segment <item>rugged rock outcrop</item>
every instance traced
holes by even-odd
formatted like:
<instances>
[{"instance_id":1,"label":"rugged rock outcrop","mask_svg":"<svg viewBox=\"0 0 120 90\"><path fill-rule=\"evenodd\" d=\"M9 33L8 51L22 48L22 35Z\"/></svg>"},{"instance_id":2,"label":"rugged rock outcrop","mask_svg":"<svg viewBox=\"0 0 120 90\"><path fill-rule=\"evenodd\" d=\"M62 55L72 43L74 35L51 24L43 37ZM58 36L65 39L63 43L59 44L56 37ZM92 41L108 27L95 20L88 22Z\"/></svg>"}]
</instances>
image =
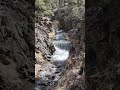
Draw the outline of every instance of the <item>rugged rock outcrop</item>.
<instances>
[{"instance_id":1,"label":"rugged rock outcrop","mask_svg":"<svg viewBox=\"0 0 120 90\"><path fill-rule=\"evenodd\" d=\"M36 23L35 32L35 46L37 50L38 50L43 54L44 58L48 59L49 56L50 58L50 56L53 52L54 51L52 47L53 47L52 43L51 38L53 38L55 34L54 33L52 30L52 21L51 23L50 18L46 17L39 17L38 19L38 23Z\"/></svg>"},{"instance_id":2,"label":"rugged rock outcrop","mask_svg":"<svg viewBox=\"0 0 120 90\"><path fill-rule=\"evenodd\" d=\"M0 83L0 89L3 90L33 90L34 88L34 40L35 42L34 35L34 6L32 6L34 2L32 4L30 1L28 2L25 0L3 0L1 1L0 2Z\"/></svg>"},{"instance_id":3,"label":"rugged rock outcrop","mask_svg":"<svg viewBox=\"0 0 120 90\"><path fill-rule=\"evenodd\" d=\"M110 89L116 90L120 89L118 83L120 79L119 77L120 77L118 72L119 70L119 57L120 53L119 46L120 39L119 37L120 33L119 28L120 22L119 17L120 13L117 11L119 11L119 7L120 1L116 0L112 1L113 0L101 0L97 1L93 0L87 0L86 5L87 6L86 9L86 71L87 69L86 75L86 79L88 82L87 86L88 86L87 90L112 90Z\"/></svg>"}]
</instances>

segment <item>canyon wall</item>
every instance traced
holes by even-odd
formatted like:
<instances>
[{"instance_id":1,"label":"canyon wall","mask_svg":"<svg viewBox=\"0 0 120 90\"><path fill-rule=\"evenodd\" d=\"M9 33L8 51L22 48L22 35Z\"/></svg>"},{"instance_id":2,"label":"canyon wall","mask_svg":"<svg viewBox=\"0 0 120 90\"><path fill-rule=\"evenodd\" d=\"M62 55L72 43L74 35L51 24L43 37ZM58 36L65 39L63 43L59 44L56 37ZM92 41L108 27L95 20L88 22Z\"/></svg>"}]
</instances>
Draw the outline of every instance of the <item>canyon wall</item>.
<instances>
[{"instance_id":1,"label":"canyon wall","mask_svg":"<svg viewBox=\"0 0 120 90\"><path fill-rule=\"evenodd\" d=\"M33 90L34 88L34 59L34 43L35 39L34 38L35 34L34 36L34 1L29 1L29 2L25 0L4 0L0 1L0 41L0 83L0 89L3 90Z\"/></svg>"}]
</instances>

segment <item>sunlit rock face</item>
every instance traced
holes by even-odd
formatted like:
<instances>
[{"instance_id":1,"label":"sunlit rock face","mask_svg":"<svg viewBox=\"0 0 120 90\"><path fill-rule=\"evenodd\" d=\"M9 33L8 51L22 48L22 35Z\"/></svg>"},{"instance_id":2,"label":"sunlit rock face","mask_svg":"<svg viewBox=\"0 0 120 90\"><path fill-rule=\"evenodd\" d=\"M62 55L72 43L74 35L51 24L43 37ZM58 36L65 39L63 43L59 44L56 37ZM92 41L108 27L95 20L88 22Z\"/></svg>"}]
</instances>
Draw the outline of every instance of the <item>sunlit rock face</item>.
<instances>
[{"instance_id":1,"label":"sunlit rock face","mask_svg":"<svg viewBox=\"0 0 120 90\"><path fill-rule=\"evenodd\" d=\"M44 59L45 57L46 59L50 56L53 51L53 46L51 42L51 39L54 35L54 33L51 29L52 25L50 24L52 23L50 18L46 17L39 17L38 19L38 23L36 23L35 30L35 48L40 51L42 51L40 52L44 55Z\"/></svg>"}]
</instances>

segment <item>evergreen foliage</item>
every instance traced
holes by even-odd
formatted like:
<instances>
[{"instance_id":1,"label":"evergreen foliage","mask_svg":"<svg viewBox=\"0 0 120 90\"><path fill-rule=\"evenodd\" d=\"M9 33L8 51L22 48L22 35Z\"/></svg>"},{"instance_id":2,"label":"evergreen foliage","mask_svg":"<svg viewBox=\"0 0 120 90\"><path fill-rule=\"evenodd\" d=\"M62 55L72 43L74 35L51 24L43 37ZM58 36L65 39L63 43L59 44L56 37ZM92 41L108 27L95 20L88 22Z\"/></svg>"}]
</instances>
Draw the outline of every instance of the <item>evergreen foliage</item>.
<instances>
[{"instance_id":1,"label":"evergreen foliage","mask_svg":"<svg viewBox=\"0 0 120 90\"><path fill-rule=\"evenodd\" d=\"M57 9L66 7L68 8L66 8L69 13L69 17L72 18L70 17L76 18L74 17L79 18L82 16L80 15L84 16L82 15L84 14L80 14L84 12L84 7L85 1L83 0L36 0L36 4L35 2L36 8L36 15L43 16L54 16L54 10Z\"/></svg>"},{"instance_id":2,"label":"evergreen foliage","mask_svg":"<svg viewBox=\"0 0 120 90\"><path fill-rule=\"evenodd\" d=\"M35 4L36 8L36 15L39 16L37 15L42 16L53 16L53 9L56 8L56 3L55 5L56 1L55 3L56 0L36 0Z\"/></svg>"}]
</instances>

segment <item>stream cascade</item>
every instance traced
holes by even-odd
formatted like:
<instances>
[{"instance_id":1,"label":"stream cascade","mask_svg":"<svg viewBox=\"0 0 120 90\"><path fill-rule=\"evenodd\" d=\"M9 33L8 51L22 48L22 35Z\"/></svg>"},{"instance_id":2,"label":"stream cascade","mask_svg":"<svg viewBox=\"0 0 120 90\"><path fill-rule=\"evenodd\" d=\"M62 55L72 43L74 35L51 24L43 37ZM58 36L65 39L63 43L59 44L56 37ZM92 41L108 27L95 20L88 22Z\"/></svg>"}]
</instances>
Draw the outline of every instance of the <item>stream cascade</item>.
<instances>
[{"instance_id":1,"label":"stream cascade","mask_svg":"<svg viewBox=\"0 0 120 90\"><path fill-rule=\"evenodd\" d=\"M52 87L56 84L57 84L58 81L61 75L65 68L65 63L69 56L69 52L70 44L69 38L68 38L66 33L62 30L58 30L60 31L57 31L55 37L53 41L53 46L54 44L55 51L51 57L50 63L45 64L44 68L45 69L40 72L40 77L41 77L39 81L37 81L35 88L35 90L46 90L46 85L48 89L48 87Z\"/></svg>"}]
</instances>

